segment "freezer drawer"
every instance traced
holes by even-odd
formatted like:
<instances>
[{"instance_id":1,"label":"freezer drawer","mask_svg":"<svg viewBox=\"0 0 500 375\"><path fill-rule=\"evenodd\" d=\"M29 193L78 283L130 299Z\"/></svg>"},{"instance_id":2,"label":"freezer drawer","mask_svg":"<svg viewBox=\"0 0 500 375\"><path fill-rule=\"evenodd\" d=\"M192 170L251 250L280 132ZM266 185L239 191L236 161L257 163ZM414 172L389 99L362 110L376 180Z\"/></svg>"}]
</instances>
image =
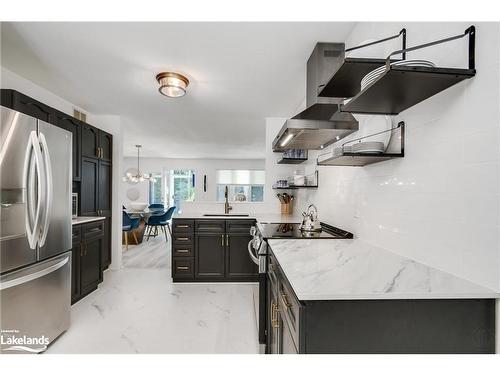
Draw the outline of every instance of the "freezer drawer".
<instances>
[{"instance_id":1,"label":"freezer drawer","mask_svg":"<svg viewBox=\"0 0 500 375\"><path fill-rule=\"evenodd\" d=\"M71 283L71 251L58 256L0 277L0 285L1 313L0 317L1 339L1 353L36 353L45 351L48 344L69 328L70 323Z\"/></svg>"}]
</instances>

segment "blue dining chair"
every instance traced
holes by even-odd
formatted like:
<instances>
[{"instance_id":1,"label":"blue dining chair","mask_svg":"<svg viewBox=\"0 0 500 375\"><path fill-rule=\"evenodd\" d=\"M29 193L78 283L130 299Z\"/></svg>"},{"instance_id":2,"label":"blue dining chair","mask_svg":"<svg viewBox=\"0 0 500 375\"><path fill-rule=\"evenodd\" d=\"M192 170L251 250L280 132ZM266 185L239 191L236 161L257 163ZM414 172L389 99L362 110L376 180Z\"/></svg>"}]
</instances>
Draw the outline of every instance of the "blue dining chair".
<instances>
[{"instance_id":1,"label":"blue dining chair","mask_svg":"<svg viewBox=\"0 0 500 375\"><path fill-rule=\"evenodd\" d=\"M138 241L136 236L135 229L139 227L140 219L138 218L131 218L127 212L123 211L122 212L122 232L124 233L125 239L126 248L128 251L128 232L130 232L131 231L135 241L138 245Z\"/></svg>"},{"instance_id":2,"label":"blue dining chair","mask_svg":"<svg viewBox=\"0 0 500 375\"><path fill-rule=\"evenodd\" d=\"M161 215L153 215L149 217L146 224L149 230L147 240L147 242L152 234L155 238L158 234L158 227L162 227L161 228L165 235L166 241L168 241L167 233L165 229L165 225L168 229L171 236L172 234L169 221L170 221L175 211L176 207L172 206L173 207L168 208L166 212Z\"/></svg>"},{"instance_id":3,"label":"blue dining chair","mask_svg":"<svg viewBox=\"0 0 500 375\"><path fill-rule=\"evenodd\" d=\"M164 204L161 204L157 203L155 204L150 204L148 207L150 211L155 212L160 211L164 211Z\"/></svg>"}]
</instances>

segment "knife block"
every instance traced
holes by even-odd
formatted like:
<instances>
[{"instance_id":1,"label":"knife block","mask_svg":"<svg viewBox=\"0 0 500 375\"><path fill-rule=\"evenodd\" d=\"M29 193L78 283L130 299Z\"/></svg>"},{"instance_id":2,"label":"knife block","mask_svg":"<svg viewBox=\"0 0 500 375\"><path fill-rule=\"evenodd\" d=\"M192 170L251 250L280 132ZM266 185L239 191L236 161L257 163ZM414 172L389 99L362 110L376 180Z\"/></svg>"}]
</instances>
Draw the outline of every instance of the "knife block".
<instances>
[{"instance_id":1,"label":"knife block","mask_svg":"<svg viewBox=\"0 0 500 375\"><path fill-rule=\"evenodd\" d=\"M281 214L284 214L289 215L293 213L293 206L292 204L293 200L287 203L281 203Z\"/></svg>"}]
</instances>

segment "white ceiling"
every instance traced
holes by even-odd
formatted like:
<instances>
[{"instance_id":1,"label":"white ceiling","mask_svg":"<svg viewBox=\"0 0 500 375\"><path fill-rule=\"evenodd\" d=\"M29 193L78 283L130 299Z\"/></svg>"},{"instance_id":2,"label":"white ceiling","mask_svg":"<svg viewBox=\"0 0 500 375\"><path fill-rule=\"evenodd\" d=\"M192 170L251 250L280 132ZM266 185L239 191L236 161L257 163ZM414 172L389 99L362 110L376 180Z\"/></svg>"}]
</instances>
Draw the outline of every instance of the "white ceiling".
<instances>
[{"instance_id":1,"label":"white ceiling","mask_svg":"<svg viewBox=\"0 0 500 375\"><path fill-rule=\"evenodd\" d=\"M265 117L288 117L295 114L305 97L305 63L317 41L343 41L353 27L352 23L327 23L2 23L2 65L94 114L116 114L122 116L124 127L124 155L134 155L134 144L142 143L144 156L186 158L264 158ZM176 99L165 98L158 93L155 75L161 71L175 71L186 75L190 80L187 96Z\"/></svg>"}]
</instances>

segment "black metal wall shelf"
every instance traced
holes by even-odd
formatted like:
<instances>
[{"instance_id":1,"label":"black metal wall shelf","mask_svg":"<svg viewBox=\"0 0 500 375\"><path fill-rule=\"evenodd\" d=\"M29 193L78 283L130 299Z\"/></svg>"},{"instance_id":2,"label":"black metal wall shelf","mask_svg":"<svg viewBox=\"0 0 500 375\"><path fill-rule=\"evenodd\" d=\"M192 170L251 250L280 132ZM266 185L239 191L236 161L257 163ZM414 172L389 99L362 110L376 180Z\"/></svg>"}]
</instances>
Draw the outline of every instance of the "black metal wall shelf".
<instances>
[{"instance_id":1,"label":"black metal wall shelf","mask_svg":"<svg viewBox=\"0 0 500 375\"><path fill-rule=\"evenodd\" d=\"M308 160L308 158L282 158L276 163L281 164L299 164L304 162Z\"/></svg>"},{"instance_id":2,"label":"black metal wall shelf","mask_svg":"<svg viewBox=\"0 0 500 375\"><path fill-rule=\"evenodd\" d=\"M345 58L343 62L333 76L320 92L319 96L324 97L347 98L353 97L359 93L360 89L360 83L363 77L372 71L384 65L385 63L385 59L352 58L351 58Z\"/></svg>"},{"instance_id":3,"label":"black metal wall shelf","mask_svg":"<svg viewBox=\"0 0 500 375\"><path fill-rule=\"evenodd\" d=\"M381 153L374 154L346 152L338 156L331 156L333 157L316 162L318 166L348 166L359 167L384 161L396 158L400 158L404 157L404 141L405 135L404 131L405 127L404 122L400 122L395 128L388 130L393 131L397 129L400 129L401 148L399 153L387 153L379 154ZM352 140L345 143L350 143L376 135L383 133L388 131L384 131L378 133Z\"/></svg>"},{"instance_id":4,"label":"black metal wall shelf","mask_svg":"<svg viewBox=\"0 0 500 375\"><path fill-rule=\"evenodd\" d=\"M351 58L347 57L333 74L329 81L324 85L319 94L322 97L349 98L354 97L360 90L360 83L363 77L372 71L382 66L386 63L386 59L372 58ZM406 29L402 29L398 34L383 39L359 46L347 49L346 52L352 51L397 38L402 36L402 49L406 49ZM402 59L405 59L406 53L402 52ZM390 60L393 62L399 60Z\"/></svg>"},{"instance_id":5,"label":"black metal wall shelf","mask_svg":"<svg viewBox=\"0 0 500 375\"><path fill-rule=\"evenodd\" d=\"M386 60L386 69L383 74L359 93L346 104L341 107L341 111L346 112L366 114L377 114L396 115L405 110L460 82L474 76L476 72L474 55L475 45L475 29L472 25L463 34L401 50L391 53ZM447 42L469 36L469 69L464 69L437 67L394 66L390 64L391 56Z\"/></svg>"},{"instance_id":6,"label":"black metal wall shelf","mask_svg":"<svg viewBox=\"0 0 500 375\"><path fill-rule=\"evenodd\" d=\"M277 186L275 183L272 187L273 189L278 190L288 190L303 189L314 188L318 188L319 183L318 185L319 178L318 172L317 170L312 174L306 176L306 184L304 185L300 185L290 184L287 186ZM312 183L310 182L308 181L312 181Z\"/></svg>"}]
</instances>

